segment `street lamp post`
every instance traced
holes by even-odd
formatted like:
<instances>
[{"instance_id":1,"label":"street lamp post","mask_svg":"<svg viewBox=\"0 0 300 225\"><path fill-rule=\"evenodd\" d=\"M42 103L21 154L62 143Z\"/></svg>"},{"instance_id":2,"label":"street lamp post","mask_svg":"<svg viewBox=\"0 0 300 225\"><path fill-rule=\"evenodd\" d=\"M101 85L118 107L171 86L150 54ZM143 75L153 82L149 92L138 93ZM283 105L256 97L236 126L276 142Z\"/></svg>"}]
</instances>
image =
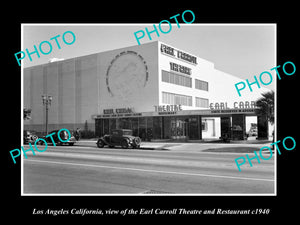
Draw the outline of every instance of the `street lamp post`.
<instances>
[{"instance_id":1,"label":"street lamp post","mask_svg":"<svg viewBox=\"0 0 300 225\"><path fill-rule=\"evenodd\" d=\"M48 133L48 111L50 104L51 106L52 96L45 94L47 95L42 95L43 106L44 104L46 107L46 136Z\"/></svg>"}]
</instances>

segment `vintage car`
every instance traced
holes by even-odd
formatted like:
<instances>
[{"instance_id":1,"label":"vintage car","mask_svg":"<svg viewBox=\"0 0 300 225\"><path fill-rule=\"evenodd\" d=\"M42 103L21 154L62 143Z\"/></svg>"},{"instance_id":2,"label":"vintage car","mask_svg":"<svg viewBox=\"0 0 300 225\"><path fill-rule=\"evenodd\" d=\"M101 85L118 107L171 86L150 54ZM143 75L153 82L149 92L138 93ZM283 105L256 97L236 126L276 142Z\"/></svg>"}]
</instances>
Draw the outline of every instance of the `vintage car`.
<instances>
[{"instance_id":1,"label":"vintage car","mask_svg":"<svg viewBox=\"0 0 300 225\"><path fill-rule=\"evenodd\" d=\"M249 136L257 136L258 135L257 128L251 128L248 133Z\"/></svg>"},{"instance_id":2,"label":"vintage car","mask_svg":"<svg viewBox=\"0 0 300 225\"><path fill-rule=\"evenodd\" d=\"M26 144L30 143L34 143L37 138L38 140L38 136L33 133L32 131L24 130L23 135L23 143Z\"/></svg>"},{"instance_id":3,"label":"vintage car","mask_svg":"<svg viewBox=\"0 0 300 225\"><path fill-rule=\"evenodd\" d=\"M63 130L59 133L60 137L60 141L57 135L59 135L57 134L59 130L54 130L50 132L49 131L48 135L54 133L56 134L47 137L43 136L44 137L39 137L47 141L47 143L53 143L51 139L51 136L56 145L60 145L67 144L71 146L72 144L73 146L76 141L75 137L72 134L70 140L69 138L69 135L67 131L65 130ZM38 145L39 144L43 145L44 143L43 141L39 141ZM62 142L61 140L65 141L65 140L69 139L67 142Z\"/></svg>"},{"instance_id":4,"label":"vintage car","mask_svg":"<svg viewBox=\"0 0 300 225\"><path fill-rule=\"evenodd\" d=\"M105 136L99 138L97 142L97 147L102 148L106 145L110 146L108 147L120 146L125 149L130 148L128 147L136 148L140 148L141 139L138 137L132 136L132 130L124 129L116 129L118 130L113 130L110 135L103 135Z\"/></svg>"}]
</instances>

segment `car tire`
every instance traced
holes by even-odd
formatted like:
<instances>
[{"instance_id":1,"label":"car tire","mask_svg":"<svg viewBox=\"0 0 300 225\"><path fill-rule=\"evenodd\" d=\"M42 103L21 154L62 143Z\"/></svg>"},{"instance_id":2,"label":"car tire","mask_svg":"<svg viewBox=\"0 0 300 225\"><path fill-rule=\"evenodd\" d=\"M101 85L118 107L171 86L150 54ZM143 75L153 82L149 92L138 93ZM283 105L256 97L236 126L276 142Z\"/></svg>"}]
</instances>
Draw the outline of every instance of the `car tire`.
<instances>
[{"instance_id":1,"label":"car tire","mask_svg":"<svg viewBox=\"0 0 300 225\"><path fill-rule=\"evenodd\" d=\"M129 140L125 139L123 141L122 139L121 146L123 149L128 149L129 145L128 141Z\"/></svg>"},{"instance_id":2,"label":"car tire","mask_svg":"<svg viewBox=\"0 0 300 225\"><path fill-rule=\"evenodd\" d=\"M32 142L35 142L38 138L38 136L34 135L32 138Z\"/></svg>"},{"instance_id":3,"label":"car tire","mask_svg":"<svg viewBox=\"0 0 300 225\"><path fill-rule=\"evenodd\" d=\"M133 140L133 143L136 148L138 148L139 145L140 147L141 139L139 137L135 137Z\"/></svg>"},{"instance_id":4,"label":"car tire","mask_svg":"<svg viewBox=\"0 0 300 225\"><path fill-rule=\"evenodd\" d=\"M99 139L97 142L97 147L99 148L103 148L105 144L103 141L104 140Z\"/></svg>"}]
</instances>

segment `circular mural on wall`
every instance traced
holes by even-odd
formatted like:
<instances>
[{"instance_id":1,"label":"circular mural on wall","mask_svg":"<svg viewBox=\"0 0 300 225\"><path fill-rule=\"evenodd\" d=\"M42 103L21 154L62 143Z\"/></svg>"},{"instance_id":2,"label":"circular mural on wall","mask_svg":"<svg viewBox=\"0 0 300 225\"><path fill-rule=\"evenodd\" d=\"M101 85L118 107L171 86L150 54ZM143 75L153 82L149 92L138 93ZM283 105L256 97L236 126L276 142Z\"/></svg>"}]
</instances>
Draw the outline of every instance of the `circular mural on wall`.
<instances>
[{"instance_id":1,"label":"circular mural on wall","mask_svg":"<svg viewBox=\"0 0 300 225\"><path fill-rule=\"evenodd\" d=\"M133 51L123 51L114 58L111 62L107 70L106 77L106 83L107 89L111 96L120 98L125 101L128 101L130 98L138 96L141 90L146 86L148 79L148 68L145 61L142 56L137 53Z\"/></svg>"}]
</instances>

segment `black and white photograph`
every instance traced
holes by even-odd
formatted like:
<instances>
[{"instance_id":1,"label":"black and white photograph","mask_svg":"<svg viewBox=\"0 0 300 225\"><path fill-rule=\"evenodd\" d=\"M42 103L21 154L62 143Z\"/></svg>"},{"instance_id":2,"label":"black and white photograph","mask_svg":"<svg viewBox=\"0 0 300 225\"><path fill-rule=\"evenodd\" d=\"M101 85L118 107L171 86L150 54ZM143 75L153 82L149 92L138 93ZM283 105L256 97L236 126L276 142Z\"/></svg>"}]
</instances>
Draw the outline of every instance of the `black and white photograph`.
<instances>
[{"instance_id":1,"label":"black and white photograph","mask_svg":"<svg viewBox=\"0 0 300 225\"><path fill-rule=\"evenodd\" d=\"M5 191L3 218L12 220L18 218L30 223L40 222L75 223L110 223L137 220L144 222L166 223L211 222L227 222L271 223L282 218L291 218L297 215L298 208L294 204L297 194L298 151L296 146L298 126L296 26L296 6L287 2L268 5L241 2L237 5L229 2L206 4L199 2L193 6L184 2L160 4L152 2L115 2L111 5L105 2L68 2L66 7L56 2L36 5L26 2L7 9L8 13L3 14L3 71L2 105L3 113L2 136L4 155L2 164L5 177L2 183Z\"/></svg>"}]
</instances>

